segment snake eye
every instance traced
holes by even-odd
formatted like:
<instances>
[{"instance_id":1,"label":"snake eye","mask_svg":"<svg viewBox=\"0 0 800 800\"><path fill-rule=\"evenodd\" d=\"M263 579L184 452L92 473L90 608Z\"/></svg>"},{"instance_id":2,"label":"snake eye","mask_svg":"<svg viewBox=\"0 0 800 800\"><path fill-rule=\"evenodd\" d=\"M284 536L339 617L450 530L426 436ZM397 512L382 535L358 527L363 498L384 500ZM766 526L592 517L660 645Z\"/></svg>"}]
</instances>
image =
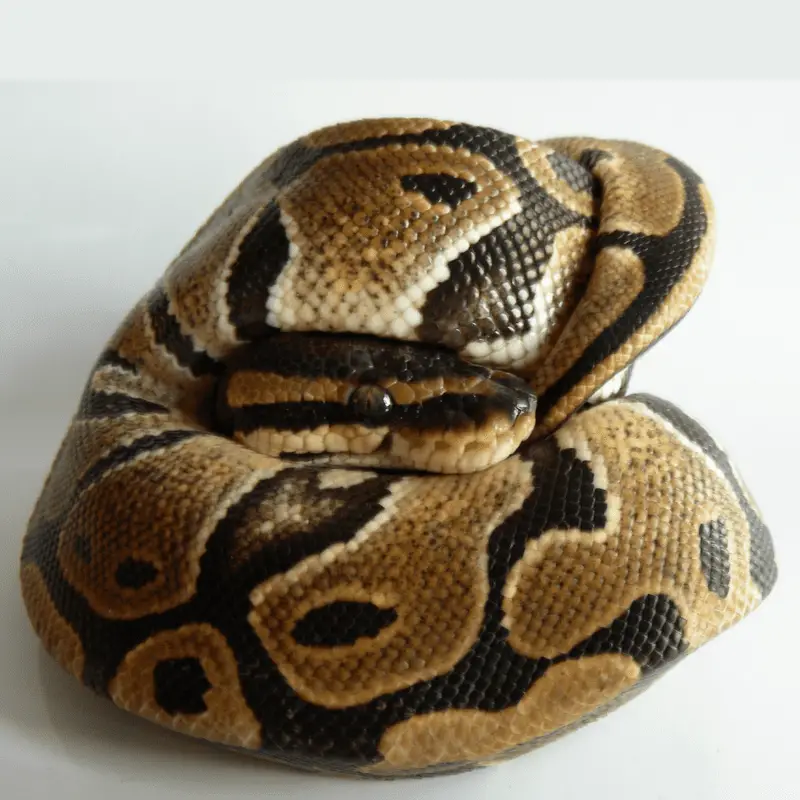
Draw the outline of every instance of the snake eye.
<instances>
[{"instance_id":1,"label":"snake eye","mask_svg":"<svg viewBox=\"0 0 800 800\"><path fill-rule=\"evenodd\" d=\"M381 418L391 410L393 403L391 395L383 388L373 385L357 387L350 395L348 399L349 405L359 414L368 418Z\"/></svg>"}]
</instances>

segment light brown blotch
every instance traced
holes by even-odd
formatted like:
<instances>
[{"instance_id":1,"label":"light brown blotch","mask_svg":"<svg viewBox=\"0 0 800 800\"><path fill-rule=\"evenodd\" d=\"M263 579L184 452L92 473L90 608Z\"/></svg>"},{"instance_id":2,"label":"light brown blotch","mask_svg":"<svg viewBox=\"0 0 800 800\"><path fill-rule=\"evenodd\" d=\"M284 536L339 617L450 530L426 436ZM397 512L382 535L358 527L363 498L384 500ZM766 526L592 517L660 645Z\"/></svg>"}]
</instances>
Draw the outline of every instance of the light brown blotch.
<instances>
[{"instance_id":1,"label":"light brown blotch","mask_svg":"<svg viewBox=\"0 0 800 800\"><path fill-rule=\"evenodd\" d=\"M246 369L232 373L227 383L225 396L229 407L239 408L251 405L308 401L315 402L334 402L345 403L356 384L326 377L286 376L264 371Z\"/></svg>"},{"instance_id":2,"label":"light brown blotch","mask_svg":"<svg viewBox=\"0 0 800 800\"><path fill-rule=\"evenodd\" d=\"M130 446L141 438L187 428L187 424L158 412L158 414L133 414L120 417L75 419L68 430L54 459L31 519L42 523L45 519L59 526L75 500L76 487L92 466L118 448Z\"/></svg>"},{"instance_id":3,"label":"light brown blotch","mask_svg":"<svg viewBox=\"0 0 800 800\"><path fill-rule=\"evenodd\" d=\"M174 387L168 387L162 383L157 382L146 374L123 369L115 365L104 365L93 372L87 384L92 391L110 393L118 393L160 404L168 407L176 401L177 397Z\"/></svg>"},{"instance_id":4,"label":"light brown blotch","mask_svg":"<svg viewBox=\"0 0 800 800\"><path fill-rule=\"evenodd\" d=\"M236 657L221 633L207 623L185 625L178 629L155 634L127 653L109 687L109 693L114 703L121 708L182 733L227 745L257 750L261 744L261 727L243 696L239 682ZM154 670L159 663L167 659L198 658L211 687L202 695L207 710L194 714L179 713L170 714L160 707L154 695Z\"/></svg>"},{"instance_id":5,"label":"light brown blotch","mask_svg":"<svg viewBox=\"0 0 800 800\"><path fill-rule=\"evenodd\" d=\"M488 588L486 544L493 530L522 504L532 485L530 466L514 456L492 468L470 475L404 478L393 485L381 511L346 543L336 544L255 588L251 595L253 609L248 619L285 679L299 695L310 702L337 709L352 706L446 672L467 652L480 628ZM370 602L381 608L393 607L398 619L373 638L361 638L352 645L318 648L299 645L292 636L293 626L311 610L342 600Z\"/></svg>"},{"instance_id":6,"label":"light brown blotch","mask_svg":"<svg viewBox=\"0 0 800 800\"><path fill-rule=\"evenodd\" d=\"M376 477L376 473L362 470L350 469L328 469L320 472L318 480L320 490L335 489L346 489L366 482Z\"/></svg>"}]
</instances>

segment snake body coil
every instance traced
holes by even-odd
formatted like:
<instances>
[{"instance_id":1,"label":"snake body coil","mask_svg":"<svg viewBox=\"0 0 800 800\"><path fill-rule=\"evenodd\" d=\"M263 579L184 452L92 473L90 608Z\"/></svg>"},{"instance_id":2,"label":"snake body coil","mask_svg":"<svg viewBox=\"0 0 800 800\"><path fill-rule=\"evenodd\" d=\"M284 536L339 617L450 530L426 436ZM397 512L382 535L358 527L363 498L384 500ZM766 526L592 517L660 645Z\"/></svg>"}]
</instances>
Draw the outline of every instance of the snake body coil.
<instances>
[{"instance_id":1,"label":"snake body coil","mask_svg":"<svg viewBox=\"0 0 800 800\"><path fill-rule=\"evenodd\" d=\"M632 362L686 314L705 282L712 248L712 209L705 186L689 167L662 152L629 142L575 138L533 143L495 130L432 120L391 119L354 122L319 130L279 150L251 173L215 212L121 325L97 362L34 511L23 544L21 576L26 611L46 648L69 673L122 708L182 732L302 767L388 777L457 771L514 756L595 718L636 694L676 661L755 609L777 579L771 539L754 502L724 453L698 424L663 399L624 395Z\"/></svg>"}]
</instances>

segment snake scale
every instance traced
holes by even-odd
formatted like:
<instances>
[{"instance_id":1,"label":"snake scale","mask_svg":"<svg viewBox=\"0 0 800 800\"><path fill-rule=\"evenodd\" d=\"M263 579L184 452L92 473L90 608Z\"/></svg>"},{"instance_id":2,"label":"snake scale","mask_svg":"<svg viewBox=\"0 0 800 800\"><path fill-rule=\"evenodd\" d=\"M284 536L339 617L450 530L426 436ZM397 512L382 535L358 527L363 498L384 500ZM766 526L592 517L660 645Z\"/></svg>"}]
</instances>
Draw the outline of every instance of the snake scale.
<instances>
[{"instance_id":1,"label":"snake scale","mask_svg":"<svg viewBox=\"0 0 800 800\"><path fill-rule=\"evenodd\" d=\"M632 363L682 318L702 290L713 250L713 212L705 184L689 167L664 152L631 142L566 137L534 143L491 128L427 119L370 119L325 127L281 148L249 174L200 229L122 323L97 361L28 524L21 555L21 583L28 616L47 650L70 674L123 709L187 734L301 768L386 777L454 772L514 757L597 718L639 693L673 664L745 616L771 591L777 575L770 533L733 464L705 430L676 407L649 394L626 395Z\"/></svg>"}]
</instances>

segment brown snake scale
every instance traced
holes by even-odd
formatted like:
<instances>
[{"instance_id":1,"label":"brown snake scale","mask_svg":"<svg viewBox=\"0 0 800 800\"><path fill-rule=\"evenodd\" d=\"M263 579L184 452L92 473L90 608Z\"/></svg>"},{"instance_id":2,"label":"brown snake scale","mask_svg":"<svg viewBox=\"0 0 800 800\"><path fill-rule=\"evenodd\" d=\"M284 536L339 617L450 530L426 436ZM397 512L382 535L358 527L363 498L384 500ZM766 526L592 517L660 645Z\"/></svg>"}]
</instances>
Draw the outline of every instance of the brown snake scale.
<instances>
[{"instance_id":1,"label":"brown snake scale","mask_svg":"<svg viewBox=\"0 0 800 800\"><path fill-rule=\"evenodd\" d=\"M493 129L424 119L356 121L319 130L280 149L254 170L212 215L120 326L97 361L35 508L23 544L20 581L29 618L47 650L72 675L120 707L181 732L303 768L378 776L423 775L461 770L513 757L599 716L633 696L680 659L751 612L772 589L777 575L770 534L733 465L702 427L663 399L625 393L633 361L683 318L703 287L713 248L713 213L706 187L692 170L666 153L630 142L574 138L534 143Z\"/></svg>"}]
</instances>

